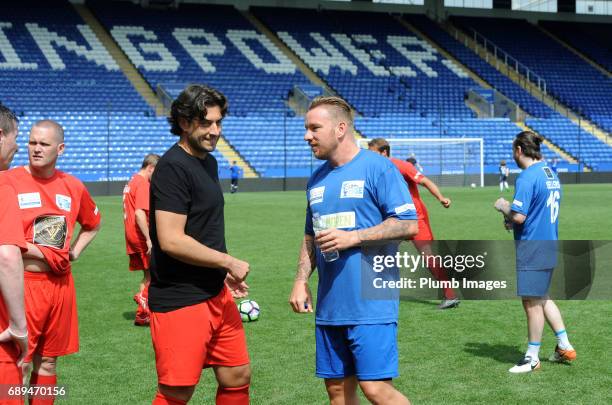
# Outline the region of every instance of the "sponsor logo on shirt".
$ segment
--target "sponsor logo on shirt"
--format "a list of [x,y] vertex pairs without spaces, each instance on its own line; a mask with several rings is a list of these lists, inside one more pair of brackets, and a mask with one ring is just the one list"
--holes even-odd
[[34,220],[33,242],[39,245],[62,249],[65,243],[67,231],[66,216],[39,216]]
[[68,196],[63,195],[59,194],[56,194],[56,205],[61,209],[69,212],[71,209],[71,198]]
[[318,187],[310,189],[309,194],[309,201],[310,205],[312,205],[318,203],[322,203],[325,189],[325,186],[320,186],[322,187]]
[[335,228],[356,228],[356,217],[354,211],[350,211],[348,212],[342,212],[324,215],[321,216],[321,220],[324,225],[323,227],[324,229]]
[[513,201],[513,205],[516,205],[518,207],[523,207],[523,202],[515,199]]
[[410,203],[407,203],[395,208],[394,212],[398,215],[409,210],[415,211],[415,205]]
[[354,180],[352,181],[344,181],[342,184],[340,198],[363,198],[364,190],[364,186],[365,180]]
[[553,180],[554,178],[554,176],[551,169],[550,168],[545,166],[545,167],[542,168],[545,174],[548,179]]
[[419,177],[423,176],[422,175],[422,173],[418,172],[414,175],[413,179],[416,181],[418,181]]
[[20,209],[22,209],[42,207],[42,203],[39,191],[32,193],[28,193],[18,194],[18,200]]

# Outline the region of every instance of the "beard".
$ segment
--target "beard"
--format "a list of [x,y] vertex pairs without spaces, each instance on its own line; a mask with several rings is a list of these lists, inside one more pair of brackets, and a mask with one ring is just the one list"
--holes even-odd
[[211,145],[210,147],[207,147],[202,144],[200,140],[203,139],[203,136],[194,136],[193,134],[187,137],[187,142],[192,150],[197,153],[203,153],[201,154],[212,152],[215,148],[216,143],[209,141]]

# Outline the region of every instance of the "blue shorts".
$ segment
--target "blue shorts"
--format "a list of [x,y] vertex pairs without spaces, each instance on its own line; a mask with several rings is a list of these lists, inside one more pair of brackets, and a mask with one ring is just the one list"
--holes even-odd
[[331,379],[339,379],[355,375],[361,381],[391,379],[399,376],[398,368],[397,323],[361,325],[333,326],[316,325],[316,377]]
[[548,295],[548,293],[553,273],[553,269],[545,269],[541,270],[523,270],[517,271],[517,295],[524,297],[544,297]]

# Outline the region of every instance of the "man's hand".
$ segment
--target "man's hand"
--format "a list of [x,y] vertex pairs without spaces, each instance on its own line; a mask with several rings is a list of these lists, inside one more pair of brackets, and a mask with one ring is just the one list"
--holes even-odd
[[249,287],[244,281],[238,282],[228,273],[226,277],[225,282],[229,289],[231,293],[233,298],[243,298],[248,296],[248,289]]
[[295,280],[293,288],[289,299],[289,303],[295,313],[306,313],[313,312],[312,297],[309,286],[307,282],[302,280]]
[[504,198],[500,198],[495,202],[494,207],[497,211],[504,213],[509,211],[510,209],[510,203],[506,200]]
[[230,256],[229,264],[225,267],[228,272],[236,282],[241,282],[245,280],[250,270],[250,265],[246,262]]
[[18,331],[11,330],[8,326],[4,331],[0,333],[0,342],[8,342],[12,340],[19,349],[19,356],[17,360],[17,366],[21,367],[26,356],[28,351],[28,336],[27,329],[22,330]]
[[326,252],[336,250],[341,251],[359,245],[361,242],[357,231],[345,231],[333,228],[317,232],[315,239],[315,243],[318,245],[322,252]]
[[445,208],[449,208],[451,204],[451,200],[449,198],[443,197],[440,201],[441,205]]
[[78,260],[78,254],[74,254],[76,253],[71,249],[69,252],[69,261],[72,262]]
[[146,255],[150,257],[151,256],[152,248],[152,243],[150,239],[148,239],[147,238],[146,243],[147,248]]

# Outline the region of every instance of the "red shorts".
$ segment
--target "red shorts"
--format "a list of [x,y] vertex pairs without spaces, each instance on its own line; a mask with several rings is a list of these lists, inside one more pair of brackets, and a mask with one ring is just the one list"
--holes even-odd
[[129,271],[148,270],[149,268],[149,261],[150,257],[144,252],[139,252],[135,253],[129,254]]
[[410,240],[432,240],[434,239],[430,224],[429,223],[428,219],[424,218],[426,219],[418,219],[418,233]]
[[9,387],[20,387],[22,383],[22,373],[21,368],[17,367],[16,362],[1,361],[0,364],[0,405],[20,405],[24,404],[23,397],[17,397],[9,396]]
[[54,357],[66,355],[78,352],[79,347],[78,322],[75,291],[73,278],[71,273],[61,276],[49,272],[39,273],[25,271],[24,276],[24,293],[29,340],[29,348],[26,362],[30,362],[34,353],[47,357]]
[[195,386],[199,381],[202,369],[211,366],[224,366],[233,367],[248,364],[249,360],[243,326],[235,303],[228,288],[224,288],[218,295],[201,303],[165,313],[151,312],[150,328],[156,359],[156,366],[158,377],[158,383],[171,386]]

